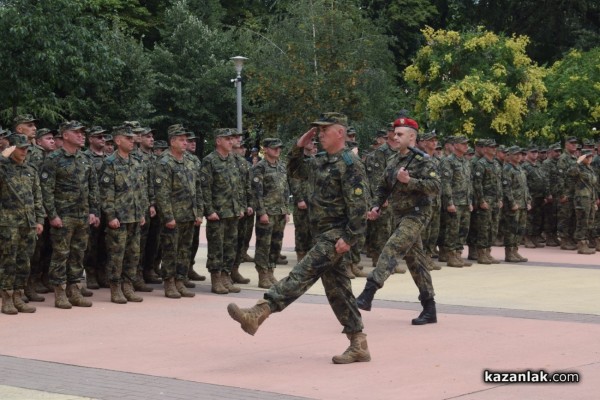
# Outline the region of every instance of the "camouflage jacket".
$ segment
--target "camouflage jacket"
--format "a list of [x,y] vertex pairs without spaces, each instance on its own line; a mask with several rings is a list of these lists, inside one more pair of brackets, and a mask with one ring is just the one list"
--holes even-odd
[[595,202],[598,198],[598,177],[592,167],[584,164],[574,164],[568,172],[569,177],[573,180],[574,194],[574,198],[576,202],[580,199],[589,199]]
[[484,157],[482,157],[474,164],[473,173],[473,189],[474,205],[477,207],[485,201],[491,207],[496,207],[503,198],[502,183],[502,170],[499,163],[497,163],[493,158],[491,161]]
[[256,213],[258,216],[266,214],[271,215],[276,215],[289,214],[289,189],[285,165],[282,161],[278,161],[274,164],[270,164],[265,158],[256,164],[252,169],[252,184],[255,195]]
[[[289,177],[288,175],[288,180],[290,188],[291,194],[293,197],[293,203],[294,201],[293,208],[295,209],[298,203],[302,201],[308,204],[308,198],[310,191],[307,180],[303,180]],[[304,155],[305,158],[311,158],[311,156]]]
[[27,154],[26,161],[28,163],[38,171],[40,170],[45,159],[46,152],[41,146],[37,145],[32,145],[29,150]]
[[463,157],[459,159],[454,153],[450,156],[443,158],[440,164],[439,171],[442,181],[442,206],[444,210],[449,206],[453,205],[458,206],[472,205],[472,194],[471,175],[470,162]]
[[148,207],[146,172],[142,164],[136,159],[132,157],[125,159],[120,156],[117,151],[105,159],[99,175],[99,185],[101,198],[102,210],[105,214],[108,222],[116,218],[122,223],[129,223],[140,222]]
[[225,218],[238,217],[241,213],[245,211],[243,206],[245,202],[241,200],[242,185],[238,168],[236,164],[235,157],[231,154],[224,158],[214,151],[203,159],[202,164],[200,177],[204,202],[204,211],[206,216],[215,213],[221,218]]
[[540,163],[536,163],[534,164],[528,161],[524,161],[522,164],[522,167],[526,174],[529,192],[532,198],[543,198],[547,197],[549,193],[548,186],[547,177]]
[[106,156],[105,154],[98,154],[89,149],[88,149],[84,151],[83,150],[83,154],[89,157],[90,160],[94,166],[97,174],[99,174],[105,160]]
[[402,183],[397,180],[397,175],[400,168],[406,166],[413,155],[410,152],[406,154],[396,153],[392,158],[388,160],[388,164],[376,192],[373,207],[382,204],[387,199],[389,200],[395,217],[402,217],[407,215],[424,216],[428,219],[431,215],[431,210],[436,198],[440,192],[440,177],[436,170],[434,163],[429,159],[417,155],[408,167],[408,171],[410,178],[409,183]]
[[203,204],[202,191],[199,178],[196,169],[196,164],[188,157],[184,155],[180,161],[173,156],[170,150],[166,150],[156,162],[154,182],[154,188],[158,210],[161,220],[165,223],[175,220],[177,222],[184,222],[195,221],[196,218],[201,218],[203,214]]
[[7,158],[0,156],[0,226],[23,227],[34,227],[38,224],[43,224],[45,215],[42,204],[42,196],[38,174],[35,168],[27,163],[19,164],[15,163],[11,158]]
[[549,159],[544,160],[542,164],[542,170],[546,178],[548,193],[552,195],[554,198],[558,198],[558,185],[557,183],[559,180],[558,166],[557,165],[558,159],[547,158]]
[[[136,156],[141,163],[145,170],[146,179],[144,181],[148,183],[146,189],[149,206],[156,206],[156,196],[153,184],[150,184],[155,181],[155,164],[158,158],[158,157],[151,152],[146,152],[140,149],[137,149]],[[196,156],[190,154],[190,156],[194,158],[199,161]]]
[[572,197],[574,189],[573,182],[568,179],[568,171],[576,164],[577,158],[566,151],[559,157],[557,163],[558,173],[557,175],[558,179],[556,182],[556,187],[557,195],[559,198],[563,196]]
[[394,156],[396,152],[386,143],[375,150],[366,158],[364,163],[370,187],[370,193],[374,198],[378,187],[383,177],[384,172],[388,164],[390,158]]
[[304,158],[303,148],[294,146],[290,152],[287,165],[288,175],[293,178],[309,181],[309,187],[313,188],[307,202],[311,229],[314,235],[324,235],[332,240],[342,239],[351,246],[356,244],[359,238],[365,234],[366,226],[366,214],[368,206],[366,193],[369,189],[365,173],[359,158],[346,148],[335,154],[320,154],[313,158]]
[[99,194],[96,171],[89,157],[78,151],[73,155],[61,148],[50,154],[45,159],[40,175],[43,203],[49,219],[69,217],[80,218],[87,218],[91,213],[99,217]]
[[241,203],[242,208],[246,209],[248,207],[256,208],[256,206],[254,203],[254,191],[251,184],[252,168],[251,164],[246,160],[246,158],[236,153],[232,153],[234,156],[236,165],[239,171],[240,187],[240,193],[239,195]]
[[519,206],[519,209],[526,209],[527,204],[531,202],[531,199],[528,191],[526,174],[520,166],[515,166],[510,163],[505,163],[503,169],[502,178],[504,201],[504,208],[511,209],[515,204]]

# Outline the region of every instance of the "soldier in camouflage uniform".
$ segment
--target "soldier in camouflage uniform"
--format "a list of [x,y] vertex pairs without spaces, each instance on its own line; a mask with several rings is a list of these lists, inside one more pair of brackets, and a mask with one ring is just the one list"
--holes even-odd
[[[294,203],[292,211],[294,223],[295,241],[295,250],[297,257],[297,262],[300,262],[314,243],[310,228],[308,217],[308,198],[311,192],[312,192],[308,186],[308,181],[289,177],[288,179]],[[304,158],[312,158],[312,150],[315,146],[315,142],[309,142],[304,148]]]
[[118,150],[106,158],[99,174],[99,181],[102,209],[107,221],[106,238],[106,248],[108,256],[107,265],[111,294],[111,303],[124,304],[129,301],[136,302],[141,302],[143,298],[135,294],[132,282],[136,277],[140,254],[140,226],[145,224],[145,214],[148,207],[146,172],[143,165],[135,158],[130,155],[134,145],[134,135],[129,127],[120,127],[113,131],[113,136]]
[[549,183],[540,162],[538,161],[539,151],[538,147],[530,147],[527,152],[526,157],[522,165],[527,177],[527,182],[528,188],[531,198],[531,208],[527,214],[527,224],[525,240],[525,248],[536,248],[546,247],[541,236],[543,227],[543,205],[549,201],[550,194],[549,191]]
[[[231,317],[240,323],[245,332],[254,335],[263,321],[272,313],[282,311],[304,293],[321,277],[326,295],[333,310],[350,342],[350,347],[341,355],[332,357],[334,363],[347,363],[371,360],[361,318],[352,290],[350,281],[341,262],[343,256],[364,232],[366,225],[365,216],[367,209],[365,194],[368,188],[364,172],[358,166],[359,158],[345,147],[347,118],[340,113],[326,113],[313,123],[313,127],[300,138],[292,150],[288,159],[288,174],[293,178],[308,179],[313,192],[309,199],[309,216],[315,237],[315,245],[287,276],[271,287],[253,308],[241,309],[234,303],[229,304],[228,311]],[[325,153],[314,158],[305,158],[303,149],[317,133]]]
[[500,166],[494,158],[496,151],[496,142],[492,139],[487,139],[483,141],[483,156],[473,166],[473,193],[475,210],[472,216],[475,224],[478,235],[475,242],[477,247],[477,262],[481,264],[495,264],[501,262],[491,256],[491,247],[494,243],[499,224],[500,211],[503,205],[502,178],[502,170]]
[[189,291],[183,283],[188,276],[188,271],[190,260],[190,254],[194,225],[199,226],[202,221],[203,206],[202,193],[195,164],[186,156],[188,131],[182,130],[173,130],[169,132],[169,150],[163,153],[161,158],[157,160],[154,181],[155,196],[161,222],[163,224],[160,238],[162,253],[162,266],[161,271],[164,284],[165,296],[169,298],[194,297],[195,293]]
[[408,146],[415,146],[418,127],[416,121],[408,118],[399,118],[394,122],[395,137],[392,145],[397,154],[389,161],[382,180],[378,187],[374,201],[375,205],[368,214],[369,219],[376,218],[379,213],[379,206],[389,197],[394,216],[398,223],[395,230],[385,245],[376,267],[369,275],[364,290],[357,298],[358,308],[369,311],[376,291],[384,285],[400,260],[405,259],[412,277],[419,291],[419,299],[423,307],[421,314],[411,322],[414,326],[437,322],[433,285],[430,274],[427,268],[426,257],[422,247],[421,234],[429,222],[432,212],[432,205],[440,191],[440,178],[433,164],[428,158],[413,154]]
[[574,193],[573,200],[575,210],[576,224],[574,234],[574,238],[577,243],[578,254],[595,254],[595,242],[591,247],[587,238],[596,236],[593,234],[595,213],[598,208],[598,177],[591,165],[593,155],[593,151],[588,149],[583,149],[575,164],[568,172],[569,177],[573,180]]
[[[477,205],[475,202],[473,205],[473,210],[471,214],[470,221],[469,230],[466,242],[468,246],[468,253],[467,260],[478,260],[477,249],[477,240],[479,233],[477,230],[477,225],[475,219],[475,214],[477,211]],[[473,155],[470,159],[471,177],[471,181],[473,181],[473,173],[474,165],[483,157],[484,145],[487,143],[487,139],[475,139],[474,146]]]
[[96,171],[88,156],[84,155],[80,150],[85,143],[84,126],[75,120],[61,124],[60,131],[63,137],[63,147],[48,156],[44,162],[40,176],[43,202],[51,227],[52,255],[50,269],[50,282],[55,288],[55,307],[68,310],[73,306],[90,307],[93,303],[81,295],[80,282],[83,276],[83,257],[87,245],[90,225],[98,226],[100,222],[99,217],[99,196]]
[[543,230],[545,237],[547,246],[556,247],[560,245],[557,236],[557,214],[558,194],[556,182],[559,180],[557,162],[560,155],[561,147],[560,142],[549,146],[547,158],[542,164],[542,168],[543,172],[546,177],[549,192],[546,203],[543,206],[543,219],[544,223]]
[[289,219],[289,190],[285,165],[279,160],[283,144],[279,138],[267,138],[263,140],[264,159],[260,161],[252,168],[252,185],[255,196],[257,222],[255,228],[256,237],[255,266],[258,273],[258,287],[267,289],[277,282],[274,276],[274,269],[282,247],[282,243],[285,226]]
[[14,134],[10,136],[10,145],[16,147],[8,157],[0,157],[0,240],[2,244],[0,248],[0,289],[2,300],[1,312],[6,314],[29,313],[35,312],[36,308],[23,302],[22,297],[30,271],[30,258],[34,251],[36,236],[42,234],[44,214],[37,171],[25,162],[27,153],[30,143],[24,135]]
[[238,133],[233,129],[223,128],[215,131],[216,149],[203,159],[201,171],[201,180],[204,203],[204,208],[207,219],[206,235],[208,244],[207,267],[211,275],[211,292],[218,294],[238,293],[241,289],[231,283],[230,274],[235,261],[238,236],[237,229],[239,220],[244,214],[245,199],[241,199],[242,187],[235,158],[232,154],[234,138]]
[[[598,205],[599,210],[596,211],[594,219],[594,226],[593,230],[592,239],[595,239],[591,243],[595,245],[596,251],[600,251],[600,199],[597,205]],[[596,154],[593,159],[591,165],[592,169],[594,170],[599,181],[598,184],[599,187],[598,192],[600,198],[600,137],[596,143]]]
[[238,234],[236,250],[236,254],[230,277],[233,283],[246,284],[250,282],[250,279],[246,278],[240,274],[239,269],[241,263],[246,261],[250,258],[247,253],[249,242],[254,224],[254,194],[251,183],[251,166],[245,157],[246,148],[242,140],[242,135],[238,133],[234,138],[232,155],[235,157],[235,163],[239,171],[240,184],[240,191],[239,195],[242,203],[241,205],[244,210],[244,216],[238,220]]
[[22,114],[16,116],[13,120],[13,133],[24,135],[32,146],[29,150],[27,154],[26,162],[30,163],[33,158],[33,164],[39,164],[39,162],[43,157],[43,151],[39,148],[35,147],[35,141],[37,129],[36,123],[39,121],[30,114]]
[[448,256],[447,265],[453,267],[471,266],[471,264],[461,259],[461,255],[468,233],[471,213],[473,209],[472,202],[471,170],[470,163],[464,157],[468,147],[468,139],[462,135],[453,138],[454,153],[441,161],[439,169],[442,181],[442,212],[445,216],[446,226],[444,232],[444,248],[439,250]]
[[[107,256],[105,239],[106,233],[106,218],[102,215],[100,218],[100,225],[97,227],[91,226],[87,248],[84,257],[84,265],[86,276],[86,285],[88,289],[98,289],[101,287],[108,287],[108,277],[106,267]],[[106,155],[104,151],[105,145],[104,134],[108,131],[99,126],[94,126],[88,132],[88,136],[89,148],[82,152],[88,156],[94,166],[97,176],[100,172]]]
[[558,174],[558,181],[556,181],[556,188],[558,197],[557,226],[557,230],[561,245],[561,249],[566,250],[574,250],[577,248],[573,239],[575,215],[575,211],[573,203],[573,192],[574,188],[572,183],[568,178],[568,172],[576,163],[577,157],[576,155],[578,138],[573,136],[566,139],[564,152],[559,158],[557,162]]
[[503,203],[503,211],[506,225],[504,233],[505,255],[505,261],[510,262],[528,262],[527,258],[522,257],[518,252],[518,247],[525,232],[527,216],[527,212],[531,207],[531,198],[528,191],[526,174],[520,165],[524,152],[519,146],[513,146],[507,149],[508,155],[507,162],[504,164],[502,177]]
[[[243,231],[240,237],[243,237],[243,241],[242,246],[240,251],[241,257],[241,262],[254,262],[254,258],[248,254],[250,242],[252,238],[254,230],[255,217],[253,212],[250,217],[243,217],[241,221],[244,221]],[[252,160],[245,156],[247,148],[251,146],[255,139],[249,137],[246,140],[242,141],[243,147],[237,150],[236,152],[240,152],[239,154],[245,157],[248,163],[249,173],[251,175],[251,169],[253,165]],[[254,207],[251,203],[253,200],[253,193],[251,193],[249,206]],[[241,154],[241,149],[244,149],[244,154]],[[249,183],[251,180],[251,176],[249,175]],[[251,191],[251,184],[250,189]]]

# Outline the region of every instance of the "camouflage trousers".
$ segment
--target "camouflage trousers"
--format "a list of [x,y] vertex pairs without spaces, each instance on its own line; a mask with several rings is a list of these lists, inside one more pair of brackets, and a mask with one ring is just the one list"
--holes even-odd
[[382,208],[380,216],[375,220],[369,221],[371,224],[371,229],[369,246],[372,254],[376,256],[380,255],[385,245],[393,231],[393,217],[391,207]]
[[[248,252],[249,246],[249,242],[252,235],[252,229],[254,226],[254,215],[241,217],[238,222],[238,236],[237,240],[236,253],[234,263],[234,267],[239,267],[242,261],[242,257]],[[246,240],[248,237],[248,241]]]
[[592,238],[600,238],[600,209],[595,212],[594,223],[594,230],[592,236]]
[[102,215],[100,225],[97,227],[90,226],[87,247],[84,256],[83,263],[86,270],[99,276],[102,274],[106,275],[107,252],[106,249],[106,218]]
[[160,241],[161,241],[162,259],[161,273],[164,280],[174,278],[177,280],[183,280],[187,278],[188,274],[191,245],[193,237],[194,221],[177,222],[175,229],[170,229],[164,226],[162,227]]
[[452,250],[462,250],[464,245],[466,242],[469,231],[471,215],[471,212],[468,205],[461,205],[456,207],[456,212],[452,213],[445,211],[441,211],[445,216],[446,225],[445,229],[444,246]]
[[431,276],[426,266],[425,253],[422,246],[421,237],[421,233],[429,219],[427,215],[409,215],[401,218],[395,230],[385,245],[376,266],[374,270],[370,272],[367,279],[374,282],[381,288],[389,277],[394,271],[400,260],[405,259],[409,270],[414,281],[419,291],[419,300],[423,301],[425,300],[432,299],[435,295]]
[[335,244],[343,232],[331,231],[315,237],[315,244],[307,253],[300,263],[295,265],[288,276],[282,279],[271,287],[264,295],[264,299],[268,302],[273,312],[280,312],[302,295],[320,278],[330,305],[339,322],[343,327],[343,333],[349,334],[359,332],[363,329],[362,319],[352,291],[351,283],[342,264],[342,254],[338,254],[335,249]]
[[555,235],[557,231],[557,201],[555,198],[552,202],[544,204],[542,208],[543,208],[543,231],[547,236],[551,235]]
[[63,224],[63,228],[57,228],[51,227],[50,232],[53,252],[52,253],[49,275],[49,281],[51,285],[56,286],[64,284],[79,283],[83,276],[83,259],[85,251],[87,247],[89,234],[89,225],[87,217],[78,218],[66,217],[62,219]]
[[188,268],[192,268],[195,264],[195,259],[199,248],[200,236],[200,226],[196,226],[194,225],[193,231],[193,235],[191,244],[190,249],[190,255]]
[[269,223],[267,224],[260,223],[258,219],[257,219],[255,227],[256,239],[255,262],[256,268],[265,270],[269,268],[275,268],[277,260],[282,248],[282,243],[286,221],[286,217],[285,213],[280,215],[269,215]]
[[473,212],[472,217],[475,228],[478,233],[474,243],[477,248],[487,248],[492,247],[496,238],[498,231],[500,215],[501,210],[498,205],[493,204],[486,210],[482,209],[479,207]]
[[23,289],[25,286],[30,273],[30,258],[33,254],[36,238],[35,228],[24,227],[0,226],[0,289],[4,290]]
[[145,247],[142,247],[142,242],[140,238],[140,262],[143,271],[149,271],[154,269],[156,260],[158,256],[160,248],[160,237],[163,226],[158,215],[157,214],[154,218],[146,219],[146,225],[148,225],[148,232]]
[[527,236],[536,237],[540,236],[543,230],[544,218],[544,210],[543,208],[545,199],[542,197],[533,197],[531,204],[531,210],[527,211],[527,225],[526,232]]
[[504,221],[504,247],[518,247],[520,244],[526,229],[527,219],[527,209],[519,209],[515,211],[505,208],[503,209]]
[[217,221],[208,221],[206,227],[207,242],[208,246],[207,251],[207,261],[206,266],[209,272],[218,272],[223,271],[230,273],[235,261],[238,236],[238,224],[239,220],[236,216],[229,218],[222,218]]
[[48,219],[44,218],[44,229],[42,234],[37,238],[34,251],[31,257],[30,262],[31,269],[30,274],[33,276],[39,276],[48,274],[52,250],[50,235],[50,227]]
[[295,233],[295,251],[297,252],[306,253],[312,247],[313,243],[313,238],[310,229],[310,225],[308,217],[308,210],[301,210],[296,207],[293,212],[293,216]]
[[575,213],[573,204],[572,200],[568,200],[567,202],[563,203],[558,202],[557,211],[557,230],[559,238],[572,238],[574,233],[575,227]]
[[477,228],[476,222],[474,217],[477,208],[475,205],[474,208],[472,212],[471,213],[469,220],[469,228],[466,240],[467,246],[472,247],[470,246],[476,247],[476,243],[479,232],[477,230],[478,226]]
[[575,241],[587,240],[591,237],[594,237],[594,221],[595,215],[594,202],[591,198],[579,197],[575,197],[574,201],[575,209],[575,217],[576,221],[574,234],[573,237]]
[[140,222],[133,223],[122,223],[118,229],[106,228],[106,247],[108,258],[107,263],[108,277],[111,282],[122,282],[126,279],[132,282],[136,280],[136,276],[140,255]]
[[426,254],[430,255],[434,254],[440,232],[440,204],[432,204],[432,215],[428,223],[425,228],[422,232],[422,242],[424,250]]

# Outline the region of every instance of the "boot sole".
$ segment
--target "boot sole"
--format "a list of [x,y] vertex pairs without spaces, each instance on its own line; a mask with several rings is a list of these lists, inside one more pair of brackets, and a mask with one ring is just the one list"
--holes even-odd
[[437,319],[436,319],[432,321],[423,321],[425,322],[417,321],[413,320],[411,321],[412,325],[418,326],[423,325],[435,323],[437,323]]
[[349,364],[356,362],[367,362],[371,361],[371,358],[370,353],[368,356],[355,359],[351,361],[339,360],[336,361],[335,357],[331,359],[334,364],[340,365]]

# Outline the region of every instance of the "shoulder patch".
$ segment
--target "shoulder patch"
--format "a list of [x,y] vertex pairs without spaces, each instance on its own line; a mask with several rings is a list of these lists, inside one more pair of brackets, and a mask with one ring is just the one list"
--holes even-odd
[[432,177],[436,177],[437,175],[435,171],[431,171],[429,175]]
[[155,179],[155,181],[157,184],[161,184],[162,183],[162,179],[158,177]]
[[255,182],[259,182],[261,180],[257,177],[256,177],[252,180]]
[[477,176],[481,176],[480,172],[478,171],[474,174]]
[[108,176],[106,176],[103,178],[103,182],[108,183],[109,183],[110,179]]
[[508,183],[508,181],[504,180],[503,183],[505,185],[509,184]]
[[342,153],[342,157],[346,165],[351,165],[355,162],[352,159],[352,158],[349,151],[345,151]]
[[363,190],[360,188],[355,188],[354,191],[354,195],[359,196],[361,196],[363,194]]
[[47,179],[48,177],[48,173],[44,172],[41,174],[41,178],[43,179]]

